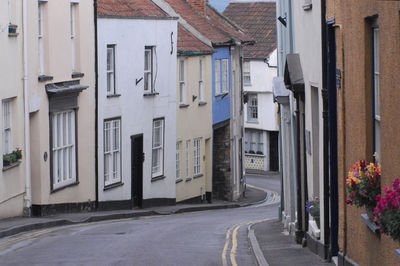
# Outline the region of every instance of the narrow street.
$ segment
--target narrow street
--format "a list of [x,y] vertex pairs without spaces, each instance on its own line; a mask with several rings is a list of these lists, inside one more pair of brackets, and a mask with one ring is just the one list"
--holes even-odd
[[[255,265],[249,246],[247,236],[247,228],[249,223],[266,219],[278,217],[278,204],[267,205],[266,203],[242,208],[180,214],[164,216],[155,216],[137,219],[132,219],[68,226],[49,229],[3,239],[0,243],[0,265],[6,265],[169,265]],[[271,177],[249,176],[246,181],[250,185],[265,189],[276,189],[279,185],[279,179],[277,175]]]

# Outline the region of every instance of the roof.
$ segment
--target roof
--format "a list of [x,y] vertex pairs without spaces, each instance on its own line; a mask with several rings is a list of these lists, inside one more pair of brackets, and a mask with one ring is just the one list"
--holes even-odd
[[177,47],[178,54],[193,53],[204,54],[208,53],[212,53],[213,51],[212,47],[210,47],[202,42],[193,35],[183,27],[179,24],[178,27],[178,42]]
[[255,45],[251,46],[247,46],[243,48],[243,56],[246,58],[268,58],[271,53],[277,48],[276,40],[277,36],[276,27],[276,6],[275,2],[233,2],[224,10],[223,14],[240,26],[245,32],[255,40]]
[[97,12],[99,16],[136,17],[170,17],[150,0],[98,0]]
[[194,8],[185,0],[165,0],[182,18],[200,33],[211,41],[215,45],[229,45],[237,41],[244,43],[254,41],[250,37],[245,34],[237,27],[212,7],[208,3],[205,10],[206,14],[206,18],[198,11]]

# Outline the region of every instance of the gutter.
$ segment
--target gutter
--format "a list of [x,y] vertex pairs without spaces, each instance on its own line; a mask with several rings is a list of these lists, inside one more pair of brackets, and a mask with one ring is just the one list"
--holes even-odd
[[24,215],[31,217],[31,206],[32,202],[31,189],[31,172],[30,149],[30,129],[29,106],[28,67],[28,17],[28,9],[27,0],[23,0],[23,68],[24,74],[23,78],[24,96],[24,111],[25,149],[25,198]]
[[98,177],[99,179],[98,166],[98,48],[97,27],[97,0],[93,0],[94,12],[94,26],[95,50],[94,48],[95,54],[95,203],[96,209],[98,208],[99,192],[99,182]]

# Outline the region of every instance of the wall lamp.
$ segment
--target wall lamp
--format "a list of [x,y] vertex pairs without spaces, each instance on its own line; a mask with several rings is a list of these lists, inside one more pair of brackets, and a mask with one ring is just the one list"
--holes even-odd
[[281,24],[286,27],[287,25],[286,19],[287,21],[286,17],[279,16],[278,19]]

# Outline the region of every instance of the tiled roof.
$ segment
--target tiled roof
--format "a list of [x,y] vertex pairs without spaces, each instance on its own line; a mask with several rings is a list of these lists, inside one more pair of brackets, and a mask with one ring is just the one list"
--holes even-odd
[[276,48],[276,6],[274,2],[233,2],[235,3],[230,3],[223,13],[226,16],[238,25],[250,36],[256,41],[255,45],[251,46],[245,46],[243,49],[243,54],[245,58],[267,58]]
[[150,0],[98,0],[98,5],[97,12],[99,16],[118,16],[125,17],[123,16],[132,17],[165,17],[169,16]]
[[177,47],[178,53],[182,53],[181,54],[190,52],[199,53],[212,53],[213,51],[212,47],[210,47],[202,42],[193,35],[183,27],[180,24],[178,27],[178,42]]
[[252,41],[252,39],[242,33],[219,14],[215,9],[208,5],[207,4],[206,11],[206,17],[203,17],[195,8],[191,7],[189,3],[186,2],[186,0],[165,0],[183,19],[214,44],[230,44],[234,39],[239,41],[246,42]]

